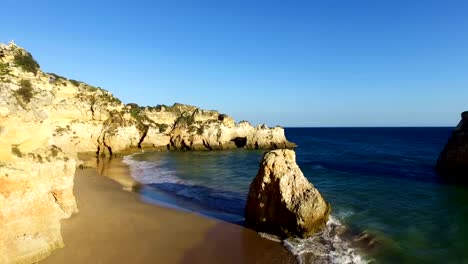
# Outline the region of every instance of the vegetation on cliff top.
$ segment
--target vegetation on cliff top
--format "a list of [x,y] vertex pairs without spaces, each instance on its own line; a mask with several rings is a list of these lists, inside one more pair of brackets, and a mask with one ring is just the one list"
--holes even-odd
[[30,72],[36,74],[40,67],[36,60],[35,60],[29,52],[18,52],[14,57],[14,63],[25,71]]
[[9,65],[6,63],[1,63],[0,61],[0,76],[3,75],[5,75],[9,73],[10,72]]
[[176,121],[176,125],[180,127],[181,126],[190,127],[195,121],[193,116],[188,113],[183,113]]
[[74,86],[79,87],[80,83],[79,81],[71,79],[68,80],[74,85]]
[[48,73],[48,74],[53,76],[56,80],[62,79],[65,80],[69,80],[67,78],[54,73]]
[[139,126],[147,130],[148,126],[157,126],[160,132],[165,132],[169,127],[169,125],[162,123],[157,123],[151,119],[145,114],[144,110],[150,107],[142,107],[137,104],[133,103],[130,103],[125,106],[130,107],[129,114],[138,122]]

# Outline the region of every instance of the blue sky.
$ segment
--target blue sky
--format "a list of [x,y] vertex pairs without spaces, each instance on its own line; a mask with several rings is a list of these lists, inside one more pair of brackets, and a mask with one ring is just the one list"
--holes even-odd
[[378,1],[372,0],[282,1],[70,1],[15,1],[2,1],[2,22],[0,26],[0,42],[6,42],[12,39],[30,51],[40,63],[43,70],[106,88],[127,103],[134,102],[143,105],[170,104],[177,102],[190,104],[227,113],[236,119],[272,125],[295,126],[455,126],[461,112],[468,109],[468,1]]

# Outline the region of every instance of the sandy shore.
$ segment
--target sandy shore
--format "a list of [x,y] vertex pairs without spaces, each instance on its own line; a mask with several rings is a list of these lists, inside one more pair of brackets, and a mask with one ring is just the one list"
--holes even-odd
[[[208,218],[192,213],[183,212],[142,202],[137,192],[122,191],[121,182],[125,189],[137,189],[138,185],[129,176],[128,169],[117,159],[109,161],[100,161],[97,168],[85,168],[77,171],[74,190],[80,212],[69,219],[62,221],[62,233],[66,247],[55,251],[41,263],[189,263],[294,263],[294,257],[279,243],[263,239],[255,232],[240,226]],[[110,180],[109,177],[117,181]]]

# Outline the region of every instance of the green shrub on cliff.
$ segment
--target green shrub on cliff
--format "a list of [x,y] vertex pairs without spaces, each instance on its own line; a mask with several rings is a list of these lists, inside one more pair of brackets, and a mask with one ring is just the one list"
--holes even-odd
[[141,121],[142,120],[142,116],[140,115],[141,111],[139,108],[132,108],[130,111],[131,116],[137,120],[137,121]]
[[112,96],[106,95],[105,97],[112,103],[114,103],[121,104],[122,102],[119,98]]
[[228,118],[230,118],[228,115],[224,114],[219,114],[218,117],[218,121],[222,121],[221,122]]
[[133,109],[140,108],[138,104],[134,103],[130,103],[126,104],[126,106],[132,108]]
[[9,66],[7,63],[1,63],[0,61],[0,76],[6,75],[9,74],[10,71]]
[[51,75],[57,80],[62,79],[62,80],[66,80],[68,79],[64,77],[54,73],[48,73]]
[[4,63],[0,63],[0,81],[3,82],[11,82],[8,77],[9,74],[10,76],[10,69],[8,64]]
[[80,82],[72,79],[69,79],[69,80],[74,86],[78,87],[80,84]]
[[33,97],[32,86],[31,82],[28,80],[24,80],[24,79],[20,81],[20,87],[16,92],[17,95],[21,96],[22,100],[27,103],[29,103],[32,97]]
[[205,128],[202,124],[197,130],[197,134],[202,135],[203,135],[204,131],[205,133]]
[[12,146],[11,151],[15,156],[16,154],[16,156],[21,158],[23,156],[21,152],[17,146]]
[[144,107],[140,107],[138,104],[132,103],[130,103],[125,106],[132,108],[130,110],[130,112],[131,116],[139,122],[142,122],[147,120],[148,119],[147,117],[142,110],[144,110]]
[[193,116],[188,113],[184,113],[176,120],[176,124],[179,126],[183,126],[188,127],[192,125],[195,121]]
[[155,124],[158,128],[160,132],[164,132],[168,129],[169,125],[165,124],[155,123]]
[[24,71],[31,72],[35,74],[36,74],[40,67],[38,63],[37,63],[29,52],[25,52],[27,53],[20,53],[16,54],[14,58],[14,62],[17,66],[21,67]]

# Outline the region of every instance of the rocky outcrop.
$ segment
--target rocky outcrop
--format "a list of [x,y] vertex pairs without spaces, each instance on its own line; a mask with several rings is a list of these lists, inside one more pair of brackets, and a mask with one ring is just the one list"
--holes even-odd
[[450,181],[468,183],[468,111],[461,113],[461,120],[457,127],[453,130],[452,134],[440,155],[437,162],[436,169],[437,171],[445,180]]
[[255,230],[272,234],[277,235],[283,238],[293,236],[302,237],[306,237],[311,235],[325,227],[331,208],[318,191],[305,177],[296,163],[295,151],[283,149],[271,151],[265,154],[261,163],[259,171],[257,175],[250,186],[245,213],[246,226]]
[[56,147],[50,147],[45,149],[37,149],[32,153],[23,153],[17,147],[13,151],[13,158],[9,161],[0,160],[0,263],[31,263],[36,262],[47,256],[55,249],[63,246],[60,230],[60,220],[68,217],[78,209],[73,194],[73,183],[75,168],[75,160],[67,157]]
[[184,121],[178,120],[170,134],[171,138],[171,146],[175,149],[202,150],[235,149],[233,148],[261,149],[293,148],[295,145],[287,141],[284,133],[284,129],[280,127],[271,128],[261,125],[254,127],[249,123],[245,121],[235,124],[231,118],[226,117],[221,121],[214,120],[205,122],[194,122],[188,123],[184,118]]

